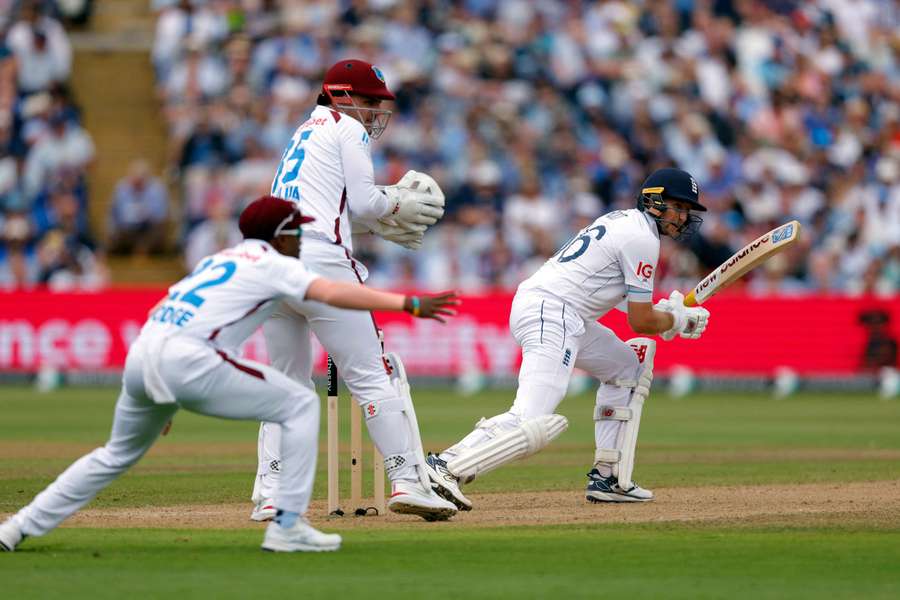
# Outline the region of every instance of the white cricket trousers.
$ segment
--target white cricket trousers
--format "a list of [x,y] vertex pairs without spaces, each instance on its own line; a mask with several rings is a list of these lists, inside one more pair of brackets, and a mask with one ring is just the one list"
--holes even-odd
[[[611,382],[618,379],[637,379],[642,368],[633,349],[617,337],[613,331],[595,321],[586,322],[573,308],[552,295],[529,290],[517,292],[510,311],[510,331],[522,349],[522,358],[515,401],[509,411],[488,419],[458,443],[441,454],[446,459],[466,449],[477,447],[503,431],[515,428],[522,420],[554,413],[567,391],[573,368],[578,367],[602,382]],[[596,404],[624,406],[630,401],[631,389],[601,382],[596,395]],[[620,421],[610,420],[595,421],[595,442],[598,448],[615,448]]]
[[319,415],[318,398],[311,392],[270,367],[250,361],[238,360],[202,341],[186,338],[172,338],[166,343],[164,355],[158,360],[159,372],[177,400],[176,404],[156,404],[148,396],[144,386],[142,363],[145,359],[140,337],[128,353],[123,380],[123,388],[116,404],[111,434],[106,444],[77,460],[27,506],[12,517],[24,535],[33,536],[46,534],[86,504],[98,493],[139,460],[152,445],[166,424],[180,408],[201,414],[230,419],[265,420],[281,423],[281,453],[294,459],[286,463],[276,507],[305,514],[311,497],[316,458]]
[[[404,466],[386,471],[390,480],[418,479],[407,418],[396,408],[402,402],[390,380],[383,359],[382,347],[375,322],[370,312],[337,308],[320,302],[284,302],[263,325],[267,349],[272,366],[314,392],[310,333],[314,333],[336,364],[339,376],[357,403],[364,405],[374,402],[394,409],[378,409],[376,416],[365,419],[371,439],[384,457],[404,456]],[[301,260],[308,269],[331,280],[361,284],[366,272],[364,267],[347,256],[343,248],[314,238],[303,238]],[[274,497],[278,484],[279,471],[282,467],[278,424],[263,422],[260,428],[258,443],[258,470],[252,496],[255,503]]]

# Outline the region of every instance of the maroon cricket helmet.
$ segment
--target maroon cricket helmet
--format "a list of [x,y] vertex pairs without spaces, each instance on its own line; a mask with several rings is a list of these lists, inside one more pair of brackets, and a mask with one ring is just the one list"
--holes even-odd
[[283,233],[298,229],[301,225],[316,220],[312,217],[303,216],[295,203],[276,197],[268,195],[259,198],[250,203],[242,212],[239,219],[239,228],[245,239],[257,239],[265,241],[271,240]]
[[339,91],[350,92],[364,96],[392,101],[396,99],[394,94],[387,87],[383,73],[379,68],[365,61],[354,59],[349,59],[337,62],[327,70],[323,81],[322,94],[330,96],[329,92]]

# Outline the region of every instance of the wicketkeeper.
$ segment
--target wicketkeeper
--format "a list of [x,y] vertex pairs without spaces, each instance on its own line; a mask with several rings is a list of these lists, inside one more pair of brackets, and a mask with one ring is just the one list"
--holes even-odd
[[[312,270],[337,281],[361,283],[367,278],[367,269],[353,257],[351,232],[367,230],[409,248],[420,247],[425,230],[443,216],[444,196],[436,182],[427,175],[410,170],[395,186],[376,187],[369,142],[382,135],[392,112],[381,105],[394,99],[379,68],[359,60],[342,60],[331,67],[325,75],[317,106],[298,128],[285,151],[272,184],[272,195],[292,201],[317,220],[304,227],[303,263]],[[369,434],[384,459],[385,471],[393,486],[388,508],[394,512],[418,515],[428,520],[445,519],[456,513],[456,507],[433,492],[428,481],[413,405],[405,382],[392,382],[391,376],[398,372],[385,357],[375,322],[370,313],[288,300],[263,327],[271,365],[313,391],[310,336],[313,332],[333,359],[353,398],[362,405]],[[272,518],[283,459],[279,449],[279,425],[271,423],[261,424],[258,446],[258,470],[252,496],[255,506],[250,519],[262,521]]]
[[679,291],[653,305],[652,294],[662,234],[681,241],[692,235],[703,221],[691,211],[706,211],[700,203],[697,182],[686,172],[668,167],[654,172],[643,184],[635,209],[616,211],[603,215],[579,233],[517,289],[510,313],[510,330],[523,351],[516,398],[508,412],[479,421],[471,433],[439,455],[430,454],[426,460],[434,489],[462,510],[471,510],[472,504],[462,493],[460,485],[513,460],[535,453],[561,434],[568,426],[566,418],[553,412],[565,396],[573,368],[583,369],[602,382],[597,392],[594,410],[596,448],[593,466],[588,475],[586,498],[593,502],[640,502],[653,500],[653,494],[632,481],[636,444],[643,403],[651,387],[656,341],[642,336],[624,342],[597,320],[615,307],[627,312],[629,325],[636,333],[696,339],[705,331],[709,314],[705,308],[685,308]]

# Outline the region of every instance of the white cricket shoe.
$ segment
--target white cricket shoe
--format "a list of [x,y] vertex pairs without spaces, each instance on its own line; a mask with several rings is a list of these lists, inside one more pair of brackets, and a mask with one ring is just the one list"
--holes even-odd
[[632,486],[626,489],[619,485],[617,478],[613,476],[603,477],[597,469],[592,469],[588,476],[588,482],[586,490],[586,499],[592,503],[615,502],[619,503],[626,502],[648,502],[654,500],[654,495],[652,491],[642,488],[632,482]]
[[250,520],[258,522],[262,522],[271,521],[275,516],[277,512],[273,499],[265,499],[256,504],[250,516]]
[[430,488],[426,489],[419,481],[398,481],[392,483],[392,494],[387,507],[395,513],[417,515],[428,521],[448,520],[458,512],[454,504],[440,497]]
[[318,552],[335,551],[339,549],[342,539],[340,535],[323,533],[312,527],[304,517],[299,517],[291,528],[284,528],[273,520],[267,527],[262,545],[263,550],[275,552]]
[[13,552],[18,544],[23,540],[25,536],[21,532],[18,526],[10,519],[1,524],[0,525],[0,552]]
[[462,492],[459,485],[459,479],[448,470],[446,461],[440,458],[437,454],[429,453],[426,458],[425,463],[425,470],[431,482],[433,490],[441,497],[451,502],[461,511],[471,511],[473,504]]

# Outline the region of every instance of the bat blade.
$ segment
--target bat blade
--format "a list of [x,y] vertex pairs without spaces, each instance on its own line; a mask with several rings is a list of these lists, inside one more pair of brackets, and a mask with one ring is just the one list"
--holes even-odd
[[702,279],[684,298],[684,305],[689,306],[701,305],[712,296],[735,282],[748,272],[773,256],[781,252],[796,242],[800,235],[801,227],[799,221],[793,220],[778,227],[766,233],[742,248]]

